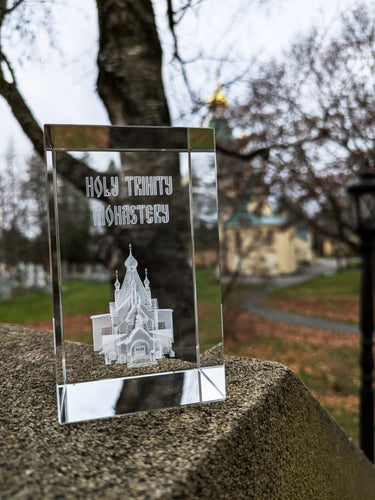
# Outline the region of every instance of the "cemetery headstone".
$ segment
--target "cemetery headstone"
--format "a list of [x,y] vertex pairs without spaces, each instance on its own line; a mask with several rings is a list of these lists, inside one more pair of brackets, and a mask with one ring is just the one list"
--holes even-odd
[[10,276],[8,272],[3,272],[0,276],[0,299],[1,301],[5,301],[10,300],[11,296],[11,283]]

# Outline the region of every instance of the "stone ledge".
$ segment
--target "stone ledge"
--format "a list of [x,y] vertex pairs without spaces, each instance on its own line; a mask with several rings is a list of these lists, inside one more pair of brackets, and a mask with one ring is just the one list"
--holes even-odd
[[187,499],[308,499],[312,498],[360,500],[375,499],[375,473],[372,465],[314,398],[295,373],[279,363],[232,357],[226,358],[227,401],[138,414],[112,419],[61,426],[57,423],[52,333],[19,326],[0,324],[0,392],[1,396],[0,427],[1,452],[0,467],[1,499],[44,498],[68,498]]

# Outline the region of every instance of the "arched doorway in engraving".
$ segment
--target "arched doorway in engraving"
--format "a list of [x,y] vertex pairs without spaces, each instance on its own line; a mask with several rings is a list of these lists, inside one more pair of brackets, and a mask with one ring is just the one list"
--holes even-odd
[[141,339],[137,341],[132,345],[132,356],[133,362],[139,363],[140,362],[149,362],[150,360],[150,347],[146,341],[142,339]]

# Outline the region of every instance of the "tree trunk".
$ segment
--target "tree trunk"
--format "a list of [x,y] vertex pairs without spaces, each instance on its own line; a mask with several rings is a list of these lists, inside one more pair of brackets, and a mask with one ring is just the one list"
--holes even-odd
[[[172,176],[174,195],[168,198],[155,197],[132,200],[137,203],[169,203],[171,210],[170,222],[166,224],[132,226],[131,232],[125,228],[118,227],[106,235],[102,248],[108,262],[116,257],[119,272],[123,271],[129,243],[133,244],[133,252],[138,262],[141,277],[144,267],[148,268],[153,295],[158,299],[161,308],[172,308],[174,312],[175,340],[174,350],[179,357],[191,360],[195,358],[195,346],[192,265],[189,261],[190,237],[190,226],[185,196],[182,191],[178,153],[131,153],[121,153],[121,171],[123,175]],[[151,0],[97,0],[99,27],[99,41],[97,89],[113,125],[170,126],[170,117],[162,79],[162,52],[155,22],[155,17]],[[115,203],[129,203],[129,198],[119,199]]]
[[106,107],[111,123],[115,125],[170,125],[170,117],[162,79],[162,52],[155,22],[155,17],[151,0],[97,0],[99,27],[99,43],[98,64],[99,72],[97,82],[98,92]]
[[[155,18],[151,0],[97,0],[99,29],[98,74],[97,87],[98,93],[107,109],[112,125],[137,125],[170,126],[170,117],[162,79],[162,52],[155,22]],[[150,225],[147,231],[142,228],[129,232],[126,228],[106,233],[105,243],[97,249],[104,254],[105,262],[109,262],[113,255],[121,255],[123,264],[128,243],[133,243],[138,261],[145,267],[149,267],[154,296],[158,298],[162,308],[173,307],[175,322],[181,326],[175,345],[176,354],[180,351],[183,358],[195,359],[195,342],[192,294],[193,287],[191,275],[193,263],[188,260],[190,240],[190,226],[180,179],[178,154],[127,153],[122,155],[122,172],[133,175],[169,175],[173,176],[174,194],[170,201],[173,218],[161,232],[158,227]],[[21,93],[11,66],[0,46],[0,95],[6,100],[19,124],[34,146],[39,155],[43,156],[43,133]],[[85,176],[94,176],[98,174],[81,160],[75,158],[66,153],[61,153],[60,174],[85,193]],[[6,0],[0,0],[0,30],[6,13]]]

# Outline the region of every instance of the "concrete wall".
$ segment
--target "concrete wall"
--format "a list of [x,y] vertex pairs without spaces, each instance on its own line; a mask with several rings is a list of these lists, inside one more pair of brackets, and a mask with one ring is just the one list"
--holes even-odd
[[[138,414],[109,420],[87,422],[62,426],[57,424],[52,334],[28,328],[0,324],[0,443],[0,499],[54,498],[186,499],[226,499],[230,500],[253,499],[303,499],[371,500],[375,498],[375,475],[374,468],[315,399],[294,373],[281,364],[234,357],[226,358],[228,399],[223,402]],[[92,347],[75,344],[83,364],[86,355],[91,357]]]

